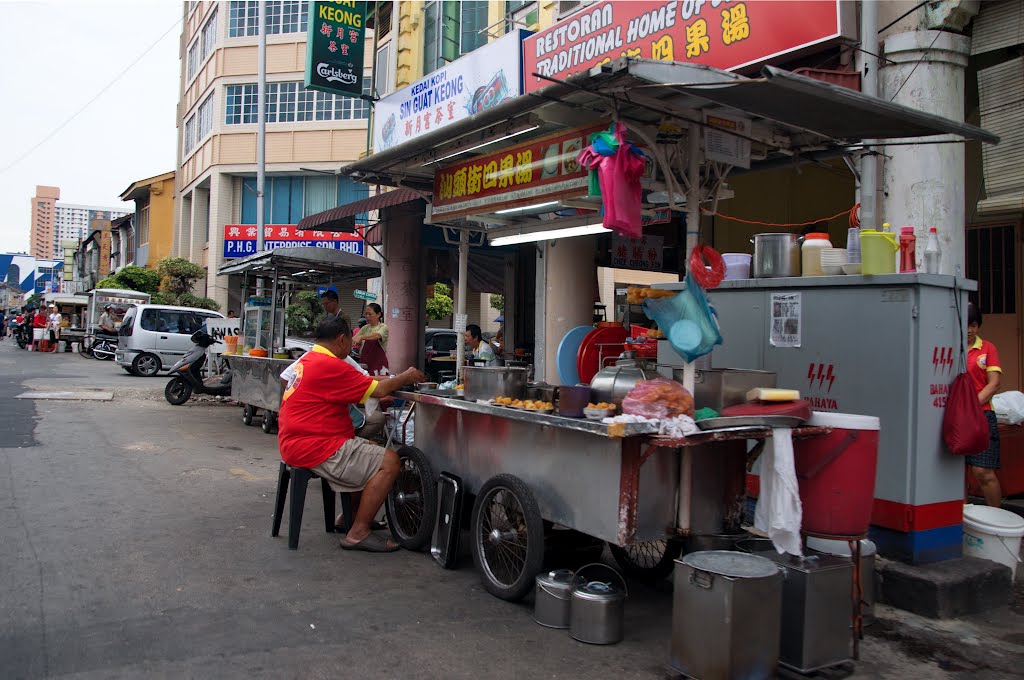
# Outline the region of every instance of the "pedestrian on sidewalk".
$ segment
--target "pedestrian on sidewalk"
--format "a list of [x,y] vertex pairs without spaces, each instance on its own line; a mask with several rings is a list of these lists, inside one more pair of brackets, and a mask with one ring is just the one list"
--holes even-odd
[[48,326],[50,342],[52,347],[50,351],[56,353],[58,350],[58,343],[61,331],[62,317],[55,305],[50,305],[50,313],[48,317]]
[[979,484],[988,505],[994,507],[1001,507],[1002,495],[1000,483],[995,471],[1000,469],[1000,439],[996,414],[991,405],[991,399],[999,388],[1002,370],[996,348],[991,342],[984,340],[978,335],[982,322],[982,312],[973,304],[969,304],[967,317],[968,365],[968,374],[978,394],[978,398],[985,416],[988,422],[990,435],[989,448],[984,452],[966,457],[965,461],[972,474]]

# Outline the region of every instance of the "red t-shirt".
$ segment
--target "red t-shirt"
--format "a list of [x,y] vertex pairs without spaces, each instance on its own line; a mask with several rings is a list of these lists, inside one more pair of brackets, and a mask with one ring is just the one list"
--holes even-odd
[[45,328],[47,325],[47,317],[45,314],[41,314],[37,313],[33,318],[33,324],[32,324],[34,328]]
[[[983,340],[977,336],[975,342],[969,350],[967,355],[968,373],[977,392],[981,391],[987,385],[989,372],[1002,372],[1001,366],[996,348],[991,342]],[[982,404],[982,410],[992,410],[991,403]]]
[[343,443],[355,436],[354,428],[349,412],[349,404],[365,403],[377,385],[377,381],[363,374],[319,345],[315,345],[312,351],[306,353],[296,366],[296,377],[283,395],[279,419],[279,431],[278,435],[280,454],[285,464],[305,468],[312,468],[322,463],[334,454]]

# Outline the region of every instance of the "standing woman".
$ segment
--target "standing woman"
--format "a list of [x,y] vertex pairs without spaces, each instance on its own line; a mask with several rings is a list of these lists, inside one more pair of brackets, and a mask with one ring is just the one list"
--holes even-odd
[[984,340],[978,335],[982,322],[982,314],[975,305],[971,304],[968,308],[967,320],[968,362],[968,374],[978,394],[978,398],[985,416],[988,421],[990,434],[989,448],[984,452],[966,457],[966,462],[972,474],[979,484],[988,505],[994,507],[1001,507],[1002,495],[1000,483],[995,471],[1000,468],[1000,439],[996,415],[991,406],[991,399],[999,388],[1002,371],[997,351],[992,343]]
[[382,321],[382,307],[376,303],[369,303],[364,310],[364,315],[368,323],[360,329],[353,339],[353,344],[361,344],[360,357],[361,363],[365,364],[370,375],[379,375],[388,374],[388,360],[386,354],[388,335],[388,328]]

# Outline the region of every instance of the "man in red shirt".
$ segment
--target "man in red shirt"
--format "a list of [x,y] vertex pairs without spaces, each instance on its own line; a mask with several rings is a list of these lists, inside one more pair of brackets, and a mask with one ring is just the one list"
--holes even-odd
[[989,424],[990,434],[989,448],[984,452],[966,457],[966,463],[980,486],[988,505],[994,507],[1001,507],[1002,499],[1000,482],[994,470],[1000,469],[1000,440],[997,419],[991,405],[991,399],[997,391],[1000,383],[1002,371],[996,347],[991,342],[983,340],[978,334],[982,321],[982,314],[976,306],[972,304],[968,307],[967,324],[967,339],[969,347],[967,357],[967,372],[978,394],[978,398]]
[[310,469],[328,482],[335,491],[353,493],[355,512],[352,526],[341,542],[341,548],[377,552],[389,552],[399,549],[397,544],[371,531],[371,523],[379,511],[399,472],[398,454],[356,436],[349,412],[349,404],[365,403],[368,398],[387,396],[404,385],[424,380],[423,373],[413,368],[379,381],[356,370],[344,360],[353,347],[351,331],[345,318],[331,316],[321,321],[315,332],[316,344],[295,366],[296,375],[283,394],[279,420],[279,447],[282,460],[288,465]]

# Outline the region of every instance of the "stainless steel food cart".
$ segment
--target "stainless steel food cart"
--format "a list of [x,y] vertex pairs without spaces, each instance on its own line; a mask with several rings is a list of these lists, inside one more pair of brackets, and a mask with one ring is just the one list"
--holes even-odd
[[232,374],[232,399],[243,405],[243,424],[252,425],[262,409],[261,427],[265,433],[272,433],[276,424],[276,415],[279,410],[283,391],[280,379],[280,375],[292,360],[234,355],[221,355],[227,362]]

